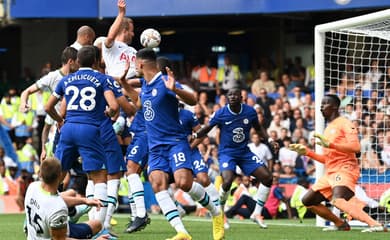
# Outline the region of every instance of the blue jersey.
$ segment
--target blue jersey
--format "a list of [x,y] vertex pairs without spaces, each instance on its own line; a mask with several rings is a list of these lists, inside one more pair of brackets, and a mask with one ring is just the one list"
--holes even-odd
[[[179,120],[178,101],[175,93],[166,88],[161,72],[158,72],[151,82],[147,83],[143,80],[141,96],[146,129],[148,134],[148,142],[150,150],[159,145],[176,144],[181,141],[187,141],[187,136]],[[178,85],[179,89],[182,86]]]
[[106,105],[106,102],[104,96],[104,92],[109,90],[112,91],[113,85],[108,80],[108,76],[93,70],[90,68],[80,68],[80,70],[66,76],[59,82],[53,95],[59,98],[64,95],[67,105],[67,111],[66,122],[73,123],[81,123],[90,124],[98,126],[106,117],[104,113]]
[[196,116],[191,111],[184,109],[179,109],[180,122],[184,128],[185,133],[187,136],[192,134],[192,131],[195,126],[199,125],[199,122]]
[[251,107],[245,104],[241,104],[241,110],[239,113],[235,113],[230,110],[229,105],[227,105],[216,112],[214,116],[210,119],[209,124],[211,126],[217,125],[220,129],[220,138],[219,153],[242,153],[242,151],[249,151],[247,145],[250,138],[250,130],[254,122],[258,121],[257,114],[253,107]]

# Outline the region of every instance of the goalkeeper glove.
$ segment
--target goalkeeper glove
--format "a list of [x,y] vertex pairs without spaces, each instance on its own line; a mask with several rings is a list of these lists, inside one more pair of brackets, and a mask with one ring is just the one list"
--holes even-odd
[[300,144],[290,144],[289,147],[289,149],[296,152],[300,155],[306,155],[307,153],[306,147],[304,145]]
[[315,132],[314,137],[318,139],[318,140],[320,140],[315,143],[323,147],[328,148],[330,147],[330,143],[328,139],[324,138],[326,137],[320,134],[316,133]]

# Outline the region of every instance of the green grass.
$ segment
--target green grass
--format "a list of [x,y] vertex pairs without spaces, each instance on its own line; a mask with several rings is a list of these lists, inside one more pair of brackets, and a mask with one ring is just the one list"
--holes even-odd
[[[231,228],[226,231],[225,240],[245,240],[253,239],[276,240],[355,240],[386,240],[390,239],[390,233],[361,233],[359,228],[354,228],[348,232],[322,232],[320,228],[314,227],[315,219],[308,219],[301,223],[296,220],[281,220],[269,220],[265,222],[268,224],[268,229],[261,229],[251,221],[246,220],[242,221],[238,220],[230,220]],[[140,232],[129,234],[122,233],[127,222],[128,214],[119,214],[114,216],[118,223],[113,230],[120,235],[120,239],[145,240],[161,240],[175,235],[175,232],[161,215],[153,215],[151,224],[147,228]],[[25,239],[22,229],[22,225],[24,218],[23,214],[5,214],[0,216],[0,239],[15,240]],[[212,239],[211,219],[186,216],[183,220],[186,227],[191,234],[194,240],[203,240]]]

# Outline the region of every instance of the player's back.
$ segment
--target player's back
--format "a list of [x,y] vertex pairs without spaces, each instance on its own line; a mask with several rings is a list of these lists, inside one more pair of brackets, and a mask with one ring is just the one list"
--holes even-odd
[[143,134],[146,133],[145,120],[144,121],[143,111],[141,107],[136,113],[133,119],[129,128],[129,132],[135,134],[135,135],[139,134]]
[[73,123],[91,124],[94,125],[99,126],[101,122],[106,118],[104,113],[106,105],[106,102],[104,96],[104,91],[108,90],[112,90],[112,86],[107,80],[107,76],[89,68],[81,68],[80,70],[63,78],[57,87],[56,92],[65,97],[67,105],[67,109],[66,122]]
[[68,210],[66,205],[62,198],[57,194],[53,195],[45,191],[41,186],[41,182],[37,181],[30,184],[27,190],[25,198],[25,211],[27,224],[28,238],[26,239],[39,239],[51,239],[50,232],[50,228],[62,228],[67,226]]
[[180,123],[179,119],[178,102],[175,93],[167,89],[162,78],[161,72],[156,75],[152,81],[147,84],[143,83],[142,88],[141,97],[143,108],[146,129],[148,134],[149,146],[151,150],[155,146],[160,145],[176,143],[183,140],[187,141],[187,135],[185,135],[183,127]]
[[220,152],[224,152],[235,153],[239,154],[240,152],[249,150],[248,145],[247,147],[250,137],[250,130],[253,125],[253,121],[258,121],[256,111],[251,107],[245,104],[241,104],[241,110],[238,114],[231,111],[228,105],[218,110],[210,120],[209,124],[213,126],[217,124],[220,129],[220,137],[221,139],[219,149]]

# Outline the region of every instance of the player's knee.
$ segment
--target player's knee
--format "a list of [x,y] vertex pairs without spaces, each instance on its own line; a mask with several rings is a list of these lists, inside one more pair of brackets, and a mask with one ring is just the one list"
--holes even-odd
[[305,206],[309,208],[313,205],[313,203],[310,198],[311,197],[309,197],[305,195],[304,197],[303,195],[302,202],[304,205]]
[[204,187],[206,187],[210,185],[210,181],[207,174],[198,174],[196,177],[196,181]]
[[92,234],[95,235],[99,232],[100,232],[103,227],[101,222],[98,220],[90,220],[89,222],[88,220],[88,225],[89,225],[92,231]]
[[191,182],[187,181],[186,181],[183,179],[179,179],[179,180],[175,182],[177,187],[183,190],[183,191],[188,192],[191,190],[192,186],[192,180]]

